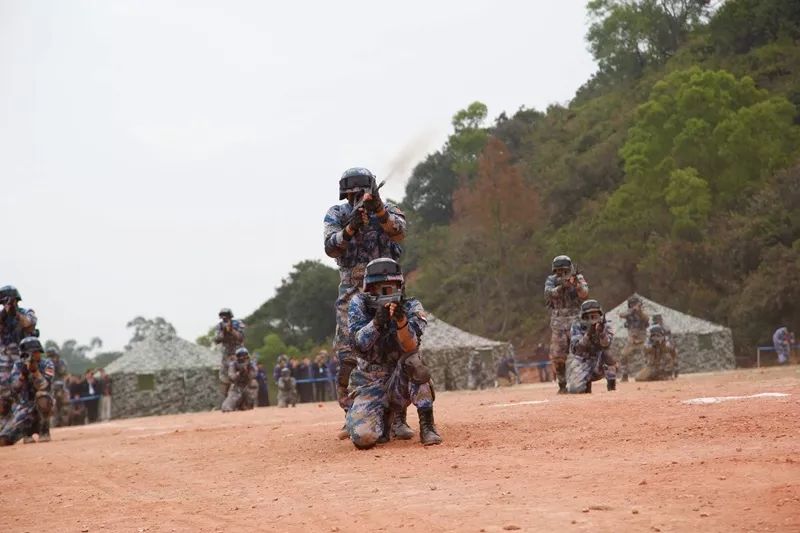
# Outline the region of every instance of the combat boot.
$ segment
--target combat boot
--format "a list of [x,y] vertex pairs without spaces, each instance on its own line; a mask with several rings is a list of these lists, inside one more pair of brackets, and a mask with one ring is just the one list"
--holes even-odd
[[584,392],[587,394],[591,394],[592,392],[592,381],[588,381]]
[[616,389],[616,380],[614,379],[611,379],[607,380],[607,390],[610,391],[615,391]]
[[24,445],[25,444],[35,443],[36,442],[32,436],[24,436],[23,441]]
[[39,435],[38,441],[39,443],[46,442],[50,442],[51,438],[49,432],[42,434]]
[[426,409],[418,408],[418,412],[420,425],[420,441],[425,446],[441,444],[442,440],[435,427],[433,413],[433,407]]
[[390,441],[392,435],[395,417],[395,413],[388,408],[384,415],[383,425],[382,432],[377,441],[377,444],[382,444],[386,443]]
[[624,382],[628,382],[629,380],[628,374],[623,372],[621,381]]
[[558,385],[558,390],[557,394],[567,394],[566,382],[559,382]]
[[403,408],[394,418],[392,426],[392,434],[396,439],[403,440],[408,440],[413,438],[414,432],[407,423],[406,419],[407,413],[407,408]]
[[[349,438],[350,437],[349,432],[346,421],[337,433],[337,438],[340,440],[344,440]],[[347,411],[345,411],[345,418],[347,415]]]

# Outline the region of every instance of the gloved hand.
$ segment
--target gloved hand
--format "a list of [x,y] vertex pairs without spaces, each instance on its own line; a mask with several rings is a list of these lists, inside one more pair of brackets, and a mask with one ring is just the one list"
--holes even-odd
[[365,199],[363,205],[366,210],[371,213],[374,213],[378,211],[383,207],[383,203],[379,193],[377,190],[370,193],[366,193],[365,197],[370,199]]
[[363,227],[367,224],[368,220],[368,216],[363,208],[359,208],[356,215],[352,219],[349,223],[348,227],[353,235],[354,235]]
[[383,306],[378,309],[374,318],[373,319],[374,324],[378,329],[382,329],[388,324],[389,318],[389,311],[388,306]]
[[392,316],[395,321],[398,325],[398,326],[402,323],[407,321],[407,317],[404,306],[400,303],[396,304],[392,304],[394,307],[394,311]]

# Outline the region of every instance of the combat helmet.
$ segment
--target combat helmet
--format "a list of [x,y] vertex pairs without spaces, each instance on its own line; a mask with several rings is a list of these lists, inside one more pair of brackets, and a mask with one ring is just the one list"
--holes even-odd
[[348,193],[366,192],[375,188],[376,180],[376,176],[368,169],[361,167],[353,167],[344,171],[339,181],[339,200],[346,199]]
[[573,274],[574,268],[572,261],[570,257],[565,255],[560,255],[555,257],[552,261],[552,272],[555,273],[559,269],[567,268],[571,271],[569,272]]
[[639,304],[643,303],[640,297],[636,295],[633,295],[628,298],[627,302],[628,308],[631,308],[638,304]]
[[586,320],[589,313],[595,311],[599,312],[602,316],[604,313],[602,307],[597,300],[590,299],[585,301],[581,305],[580,312],[580,316],[582,320]]
[[30,336],[25,338],[19,343],[19,347],[20,351],[24,354],[30,354],[36,352],[45,352],[40,340],[36,337]]
[[8,298],[13,298],[17,302],[22,300],[21,296],[18,290],[13,285],[7,285],[0,288],[0,302],[4,303]]
[[663,326],[663,315],[659,313],[655,313],[657,314],[653,314],[651,318],[653,323],[659,325]]
[[46,349],[46,355],[51,358],[54,357],[60,357],[60,354],[58,349],[54,347],[51,347]]
[[656,324],[648,327],[648,334],[651,339],[658,341],[662,340],[665,336],[665,331],[661,325]]
[[284,376],[288,376],[291,374],[291,370],[287,367],[285,367],[281,369],[281,375]]
[[227,317],[229,318],[233,318],[233,314],[231,309],[229,308],[223,308],[219,310],[218,316],[221,318]]
[[248,349],[244,347],[241,347],[236,350],[235,355],[237,359],[238,359],[251,356],[248,350]]
[[400,265],[392,259],[388,258],[379,258],[373,260],[366,265],[363,286],[365,290],[372,284],[384,282],[399,282],[402,286],[404,279]]

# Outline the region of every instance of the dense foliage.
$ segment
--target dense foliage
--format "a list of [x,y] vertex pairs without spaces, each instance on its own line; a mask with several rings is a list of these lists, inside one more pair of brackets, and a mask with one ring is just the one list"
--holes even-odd
[[411,273],[411,289],[434,313],[483,335],[512,340],[523,346],[541,338],[548,325],[540,291],[552,257],[562,252],[572,256],[588,278],[594,295],[610,308],[635,290],[673,307],[732,327],[739,351],[749,351],[755,343],[768,341],[773,330],[782,323],[799,327],[800,205],[800,3],[788,0],[729,0],[713,10],[706,0],[594,0],[587,4],[592,23],[586,38],[600,68],[567,106],[552,106],[543,112],[523,108],[509,118],[504,113],[487,126],[487,108],[477,101],[455,115],[453,133],[443,147],[418,164],[409,180],[403,205],[412,223],[404,264]]

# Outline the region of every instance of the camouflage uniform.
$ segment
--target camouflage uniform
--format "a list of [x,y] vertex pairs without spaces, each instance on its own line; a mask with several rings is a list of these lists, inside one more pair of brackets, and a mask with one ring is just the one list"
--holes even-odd
[[[365,294],[357,293],[350,301],[348,321],[354,349],[357,357],[357,368],[350,373],[349,392],[352,403],[347,415],[347,427],[352,441],[358,448],[370,448],[388,431],[386,416],[388,410],[399,412],[412,403],[420,410],[429,410],[433,408],[434,394],[430,383],[418,384],[410,380],[403,364],[404,355],[396,337],[396,322],[390,322],[382,335],[373,322],[375,311],[368,308]],[[408,322],[408,331],[418,342],[428,324],[420,301],[409,298],[402,303]]]
[[28,368],[28,361],[20,360],[15,363],[10,380],[11,388],[16,400],[10,416],[0,430],[0,444],[8,445],[16,443],[20,438],[30,437],[35,433],[39,433],[40,439],[49,433],[48,421],[54,404],[51,394],[51,386],[55,371],[53,363],[48,359],[40,359],[38,363],[39,377],[34,379],[31,375]]
[[0,310],[0,349],[11,344],[18,344],[26,337],[34,335],[37,323],[37,318],[33,309],[17,308],[16,315],[10,315],[6,313],[5,309]]
[[[257,392],[257,384],[256,380],[257,368],[253,362],[249,361],[245,363],[234,361],[228,365],[228,376],[230,385],[227,396],[222,405],[222,412],[228,412],[238,410],[249,410],[254,408]],[[255,394],[253,388],[255,382]]]
[[55,404],[53,412],[53,422],[56,427],[67,425],[69,406],[69,394],[66,380],[69,374],[66,362],[59,357],[58,360],[50,359],[53,362],[55,373],[52,385],[52,393],[54,398]]
[[574,321],[579,317],[581,302],[587,299],[589,290],[588,284],[580,273],[575,276],[576,281],[575,285],[566,287],[561,283],[558,275],[552,274],[547,277],[544,288],[544,294],[546,305],[551,310],[550,329],[551,327],[550,356],[560,389],[563,390],[566,383],[566,360],[570,350],[570,329]]
[[369,213],[369,223],[347,241],[344,231],[353,208],[349,203],[333,205],[328,211],[324,219],[324,247],[327,255],[335,259],[339,268],[340,278],[338,297],[335,304],[336,320],[336,330],[333,345],[339,364],[337,375],[337,396],[340,406],[347,411],[352,402],[347,391],[349,374],[357,362],[352,352],[348,330],[348,309],[350,301],[355,294],[359,292],[363,279],[365,266],[372,260],[383,257],[399,260],[402,250],[399,243],[405,237],[406,227],[405,216],[399,208],[387,203],[383,204],[389,218],[382,224],[374,213]]
[[622,380],[627,381],[631,358],[635,357],[634,353],[640,353],[644,347],[649,321],[649,317],[640,306],[620,313],[620,318],[624,319],[624,325],[628,330],[628,337],[626,343],[621,352],[620,361],[620,370],[622,374]]
[[290,405],[296,407],[297,397],[296,379],[288,375],[283,375],[278,379],[277,386],[277,401],[278,407],[286,408]]
[[19,359],[19,352],[16,344],[12,344],[0,349],[0,426],[5,423],[6,419],[10,416],[14,400],[14,395],[11,386],[11,376],[15,364]]
[[610,353],[609,348],[613,339],[613,331],[609,324],[603,318],[604,330],[598,334],[593,334],[590,330],[590,324],[586,321],[580,319],[573,322],[571,330],[570,352],[566,362],[567,391],[571,394],[591,392],[591,382],[598,380],[605,376],[610,384],[616,380],[616,362]]
[[[644,346],[645,366],[636,374],[636,381],[655,381],[672,379],[677,376],[678,364],[677,352],[675,348],[666,337],[655,343],[649,334]],[[652,328],[648,328],[648,333]]]
[[231,363],[235,362],[235,351],[244,346],[244,335],[245,327],[244,323],[236,319],[231,319],[231,333],[225,330],[226,325],[224,321],[220,321],[217,325],[214,343],[221,345],[222,351],[222,355],[219,372],[219,377],[221,384],[221,392],[226,398],[231,383],[228,370]]

